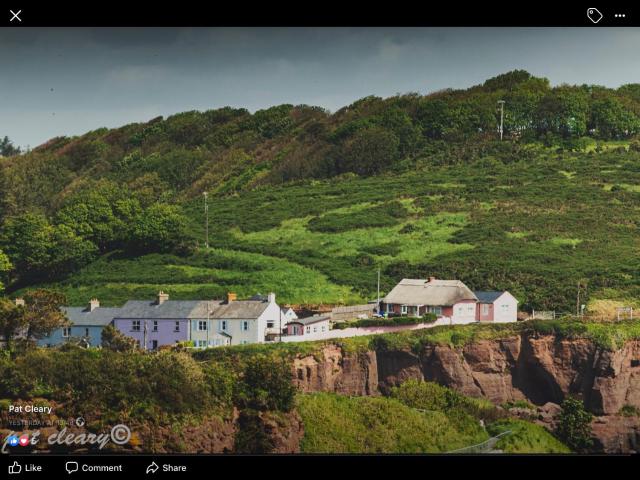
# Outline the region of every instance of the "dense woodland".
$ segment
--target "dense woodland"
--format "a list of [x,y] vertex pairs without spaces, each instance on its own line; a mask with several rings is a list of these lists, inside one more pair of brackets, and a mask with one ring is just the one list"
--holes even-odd
[[[76,138],[58,137],[28,152],[19,152],[6,137],[0,145],[0,279],[7,293],[34,286],[51,285],[64,291],[75,304],[95,296],[114,305],[132,297],[148,297],[161,286],[180,298],[221,296],[229,288],[246,295],[270,289],[291,303],[351,303],[371,298],[376,289],[376,270],[381,268],[384,291],[402,277],[434,275],[459,278],[475,289],[509,289],[521,300],[521,307],[575,310],[577,289],[581,290],[583,301],[636,298],[640,283],[637,252],[640,217],[640,83],[613,89],[591,85],[551,87],[548,80],[515,70],[465,90],[443,90],[426,95],[411,93],[388,98],[366,97],[334,113],[307,105],[282,105],[255,112],[231,108],[189,112],[113,129],[99,129]],[[209,192],[211,250],[204,250],[202,192]],[[504,141],[498,139],[499,100],[505,100]]]

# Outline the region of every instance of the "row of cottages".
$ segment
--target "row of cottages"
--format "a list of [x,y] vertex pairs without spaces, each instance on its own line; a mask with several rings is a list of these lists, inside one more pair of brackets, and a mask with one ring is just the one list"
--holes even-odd
[[87,307],[62,307],[68,317],[70,326],[59,329],[39,341],[40,346],[53,346],[74,338],[88,346],[100,346],[102,329],[111,323],[124,334],[135,339],[141,347],[151,350],[189,340],[198,348],[257,343],[273,340],[283,329],[288,319],[293,320],[297,318],[292,309],[281,309],[272,293],[266,296],[257,295],[248,300],[237,300],[236,295],[230,292],[225,301],[211,300],[195,300],[191,301],[169,300],[169,295],[160,291],[154,301],[131,300],[118,308],[100,307],[99,301],[93,298]]
[[517,322],[517,312],[518,300],[507,291],[472,291],[462,282],[458,280],[440,280],[430,276],[429,279],[404,279],[393,288],[381,302],[380,311],[389,314],[408,316],[421,316],[427,313],[434,313],[439,318],[446,319],[452,323],[459,324],[478,322]]

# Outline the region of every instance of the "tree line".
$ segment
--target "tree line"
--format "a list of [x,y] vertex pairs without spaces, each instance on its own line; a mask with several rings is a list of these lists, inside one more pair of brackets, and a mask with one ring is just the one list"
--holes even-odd
[[154,252],[187,252],[191,247],[191,238],[186,231],[186,220],[179,206],[142,198],[127,187],[108,180],[103,179],[84,186],[68,197],[54,215],[50,216],[36,212],[27,212],[5,218],[0,233],[0,280],[14,287],[60,279],[86,265],[102,253],[117,250],[129,255],[136,255]]

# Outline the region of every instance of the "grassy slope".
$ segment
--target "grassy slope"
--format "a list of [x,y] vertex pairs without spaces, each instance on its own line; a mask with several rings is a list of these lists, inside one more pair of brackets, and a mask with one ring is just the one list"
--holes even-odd
[[[588,280],[587,298],[594,308],[604,299],[633,304],[640,291],[640,267],[638,226],[640,222],[640,172],[636,169],[638,153],[606,150],[602,153],[556,153],[540,148],[535,162],[516,161],[507,165],[487,159],[474,164],[449,167],[419,167],[407,173],[366,178],[350,177],[252,190],[233,197],[213,197],[210,204],[211,226],[210,243],[217,248],[208,256],[199,254],[187,259],[153,255],[131,260],[104,259],[73,276],[62,285],[74,303],[83,303],[92,295],[111,303],[119,303],[132,295],[148,297],[161,287],[178,297],[220,296],[232,288],[243,295],[274,290],[283,301],[295,303],[354,303],[375,295],[377,266],[382,268],[382,289],[387,292],[401,277],[431,274],[459,278],[475,289],[509,289],[521,300],[521,307],[570,311],[575,303],[576,280]],[[200,200],[186,205],[195,235],[203,238]]]
[[305,426],[305,434],[301,446],[303,452],[308,453],[434,453],[443,452],[486,440],[488,435],[467,436],[458,432],[442,412],[431,412],[425,413],[412,409],[393,399],[369,397],[347,397],[333,394],[319,393],[298,396],[297,405]]
[[501,420],[489,425],[487,429],[490,434],[494,436],[505,431],[511,431],[511,434],[502,437],[497,443],[495,448],[506,453],[520,454],[521,453],[571,453],[570,449],[541,426],[521,420],[509,419],[511,420]]
[[485,432],[479,429],[473,434],[460,431],[444,412],[436,411],[422,412],[411,408],[394,399],[381,397],[349,397],[325,393],[302,394],[297,397],[297,406],[305,426],[305,435],[301,444],[302,451],[306,453],[442,453],[479,443],[499,433],[509,429],[512,433],[499,441],[496,448],[508,453],[570,453],[569,449],[542,427],[522,420],[500,420],[490,425]]

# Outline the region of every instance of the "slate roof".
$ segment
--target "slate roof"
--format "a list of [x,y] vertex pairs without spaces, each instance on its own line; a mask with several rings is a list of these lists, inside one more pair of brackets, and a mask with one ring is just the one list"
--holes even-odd
[[294,320],[289,321],[288,323],[298,323],[304,325],[309,325],[323,321],[329,320],[330,318],[329,316],[316,315],[309,317],[301,318]]
[[167,300],[159,305],[157,301],[139,300],[130,300],[124,304],[116,318],[135,319],[182,319],[207,318],[207,308],[211,309],[209,317],[213,318],[213,311],[222,303],[218,301],[190,300]]
[[257,319],[266,309],[269,305],[269,301],[255,300],[236,300],[229,303],[221,303],[213,312],[210,318],[215,319]]
[[448,280],[402,279],[382,301],[388,304],[396,304],[414,306],[420,305],[435,306],[450,306],[462,300],[472,300],[477,301],[476,295],[462,282],[458,280]]
[[474,291],[474,293],[478,299],[479,303],[492,303],[506,292],[500,291]]
[[98,307],[91,311],[86,307],[62,307],[62,310],[66,315],[72,325],[85,326],[106,326],[117,316],[121,310],[120,308],[114,308]]

